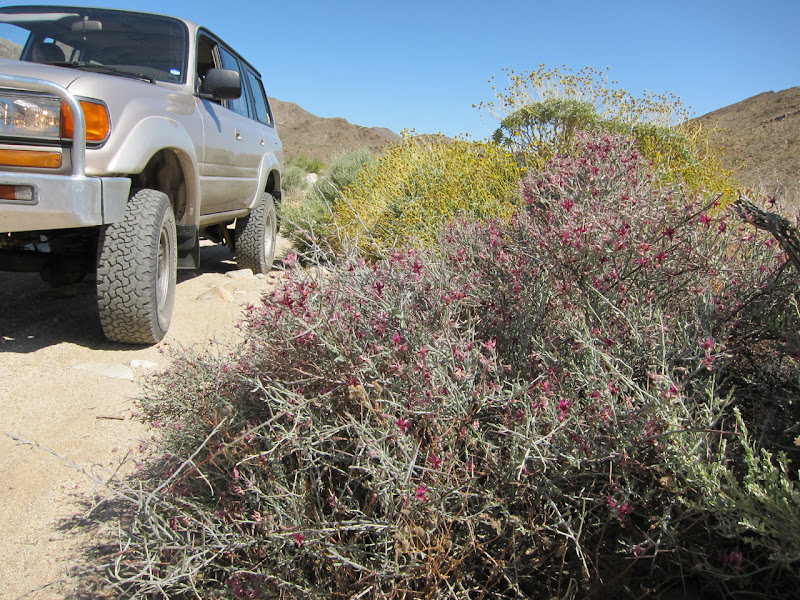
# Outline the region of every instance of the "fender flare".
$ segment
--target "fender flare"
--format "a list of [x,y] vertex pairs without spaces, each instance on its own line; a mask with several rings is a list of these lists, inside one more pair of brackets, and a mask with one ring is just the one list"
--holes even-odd
[[271,173],[275,172],[279,179],[277,188],[280,192],[282,185],[280,178],[282,178],[281,165],[279,160],[273,152],[267,152],[262,158],[259,173],[259,179],[258,188],[251,210],[256,208],[260,201],[261,196],[261,192],[266,190],[267,186],[267,182]]
[[147,117],[139,122],[127,136],[108,164],[108,171],[113,173],[128,174],[140,173],[147,165],[155,154],[163,150],[172,150],[177,155],[183,171],[186,187],[187,214],[184,222],[188,225],[198,225],[200,213],[199,208],[199,177],[198,162],[194,144],[188,132],[175,120],[162,117]]

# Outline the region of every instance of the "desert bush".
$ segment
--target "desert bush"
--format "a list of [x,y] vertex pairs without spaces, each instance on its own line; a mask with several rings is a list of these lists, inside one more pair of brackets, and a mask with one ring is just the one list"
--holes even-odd
[[282,212],[282,235],[292,242],[295,249],[303,254],[310,251],[319,244],[327,245],[324,240],[336,240],[337,236],[336,229],[333,225],[333,211],[332,206],[340,195],[342,190],[352,183],[361,170],[375,162],[375,157],[367,148],[343,151],[330,162],[329,174],[306,186],[304,195],[292,202],[287,203]]
[[408,243],[426,245],[434,242],[442,226],[459,215],[479,219],[511,215],[517,203],[517,189],[520,172],[511,155],[493,143],[479,143],[439,136],[415,136],[407,132],[403,140],[392,146],[373,164],[364,169],[350,186],[346,188],[334,207],[335,218],[339,227],[337,234],[353,240],[364,254],[383,257],[399,244]]
[[289,193],[301,190],[304,186],[307,172],[301,167],[297,165],[289,165],[285,167],[283,175],[282,184],[284,190]]
[[297,156],[291,158],[286,162],[290,165],[298,166],[307,173],[323,173],[326,169],[326,164],[319,157],[313,157],[309,158],[306,154],[302,153]]
[[320,179],[309,192],[311,196],[317,196],[317,200],[323,201],[329,205],[333,205],[338,199],[342,191],[354,182],[361,171],[369,166],[374,164],[376,160],[373,154],[366,148],[353,150],[347,150],[336,156],[331,163],[329,175]]
[[[798,281],[773,243],[746,224],[713,209],[716,200],[663,185],[633,141],[617,136],[579,136],[575,154],[554,158],[522,185],[524,208],[509,220],[455,221],[442,232],[438,251],[405,248],[371,264],[355,253],[309,270],[289,258],[287,271],[261,304],[247,308],[241,342],[231,349],[178,354],[169,370],[151,381],[140,408],[159,433],[155,462],[125,494],[135,508],[109,572],[110,583],[124,596],[268,598],[519,598],[634,597],[662,590],[690,574],[728,598],[755,589],[774,597],[792,597],[798,582],[795,534],[773,528],[760,512],[776,503],[789,513],[796,511],[795,464],[762,455],[729,407],[742,405],[736,382],[760,380],[768,362],[771,377],[796,384],[797,311],[783,310]],[[776,559],[758,550],[764,546],[781,555]]]
[[576,143],[575,132],[591,130],[631,136],[638,140],[640,151],[658,166],[654,171],[667,183],[685,183],[694,191],[705,190],[721,194],[721,204],[726,205],[733,201],[737,183],[732,170],[723,167],[717,152],[708,144],[708,134],[699,122],[691,122],[689,113],[677,96],[668,93],[658,94],[647,91],[639,98],[620,87],[617,81],[609,81],[607,72],[587,67],[574,74],[571,69],[549,68],[542,64],[538,69],[519,74],[509,70],[507,87],[501,91],[494,85],[496,100],[480,104],[480,108],[497,118],[500,124],[494,135],[494,140],[510,148],[524,165],[536,168],[552,156],[571,152]]

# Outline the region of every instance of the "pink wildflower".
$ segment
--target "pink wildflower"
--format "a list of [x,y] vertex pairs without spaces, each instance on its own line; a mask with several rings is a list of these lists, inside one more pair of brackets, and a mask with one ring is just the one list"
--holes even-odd
[[426,503],[428,500],[428,493],[429,489],[423,485],[419,485],[416,490],[416,498],[419,502]]
[[407,431],[411,424],[411,422],[407,420],[403,417],[401,416],[396,422],[396,424],[401,431],[401,433],[405,435]]
[[706,350],[710,350],[714,348],[716,341],[712,336],[706,339],[699,341],[698,344],[700,347]]

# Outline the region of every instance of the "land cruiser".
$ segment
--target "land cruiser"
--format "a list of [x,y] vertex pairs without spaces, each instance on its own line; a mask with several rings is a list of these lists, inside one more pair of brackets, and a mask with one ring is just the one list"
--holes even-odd
[[259,71],[209,30],[187,20],[142,12],[65,6],[20,6],[0,8],[0,38],[5,48],[15,48],[16,59],[0,59],[0,271],[38,271],[44,280],[56,285],[76,283],[87,274],[95,274],[100,321],[107,338],[118,342],[152,344],[162,339],[169,326],[173,309],[177,268],[197,268],[200,238],[229,245],[239,266],[263,274],[271,269],[276,236],[276,206],[281,200],[282,148]]

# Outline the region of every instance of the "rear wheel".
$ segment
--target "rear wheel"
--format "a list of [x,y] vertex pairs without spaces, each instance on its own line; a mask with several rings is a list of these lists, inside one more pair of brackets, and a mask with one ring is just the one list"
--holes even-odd
[[135,192],[128,201],[124,219],[109,226],[101,236],[98,253],[97,276],[97,291],[100,320],[105,334],[109,340],[134,344],[153,344],[161,340],[168,330],[173,312],[177,268],[176,227],[174,215],[168,198],[164,193],[144,188]]
[[237,220],[235,248],[237,265],[242,269],[250,268],[254,274],[266,274],[271,270],[274,258],[277,234],[275,205],[271,193],[262,193],[261,201],[258,207],[247,216]]

